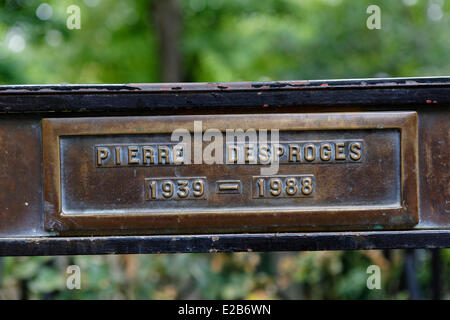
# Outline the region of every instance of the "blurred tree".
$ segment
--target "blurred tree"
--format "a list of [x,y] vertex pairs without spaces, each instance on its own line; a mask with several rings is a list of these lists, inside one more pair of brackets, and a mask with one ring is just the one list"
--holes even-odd
[[160,1],[153,1],[153,15],[152,17],[155,22],[159,48],[159,59],[161,62],[162,70],[162,74],[161,78],[163,82],[178,82],[182,80],[182,54],[180,49],[181,43],[181,33],[182,25],[179,1],[177,0],[172,0]]
[[44,21],[35,14],[41,1],[1,0],[0,23],[0,83],[96,83],[149,82],[166,81],[161,69],[170,70],[171,78],[194,81],[283,80],[330,78],[348,78],[390,76],[432,76],[445,75],[450,72],[450,21],[448,14],[450,3],[439,0],[420,1],[410,0],[380,2],[381,14],[381,30],[369,30],[366,26],[366,8],[374,1],[324,0],[289,0],[267,1],[210,0],[162,1],[135,0],[129,1],[93,0],[79,1],[82,24],[81,30],[70,30],[66,28],[67,7],[74,2],[70,0],[48,0],[53,15]]

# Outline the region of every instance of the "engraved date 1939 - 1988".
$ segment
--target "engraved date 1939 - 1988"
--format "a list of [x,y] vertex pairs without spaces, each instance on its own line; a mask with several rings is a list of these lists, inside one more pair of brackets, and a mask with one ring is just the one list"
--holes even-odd
[[[251,183],[251,197],[254,199],[264,199],[313,197],[315,190],[315,176],[310,174],[305,174],[301,175],[287,175],[265,176],[252,176]],[[207,199],[207,181],[206,177],[159,177],[155,178],[148,178],[144,179],[145,200],[203,200]],[[218,194],[241,194],[240,189],[241,182],[238,180],[219,180],[215,183],[220,187],[215,190],[219,190]],[[223,192],[224,185],[236,186],[234,192]]]

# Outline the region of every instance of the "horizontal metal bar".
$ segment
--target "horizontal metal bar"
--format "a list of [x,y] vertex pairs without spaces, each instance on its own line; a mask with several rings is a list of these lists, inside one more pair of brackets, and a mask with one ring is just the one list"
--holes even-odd
[[0,256],[55,255],[121,254],[181,253],[204,252],[253,252],[276,251],[305,251],[328,250],[356,250],[379,249],[412,248],[450,248],[450,230],[433,231],[428,229],[421,231],[394,231],[302,233],[238,234],[192,235],[148,236],[116,236],[94,237],[78,237],[4,238],[0,239]]
[[80,93],[84,94],[93,93],[134,92],[173,92],[218,91],[239,91],[294,90],[317,88],[327,89],[341,87],[361,88],[388,87],[392,88],[426,86],[448,86],[450,83],[450,77],[408,77],[404,78],[374,78],[352,79],[307,80],[276,81],[258,82],[228,82],[164,83],[135,83],[113,84],[48,84],[26,85],[0,85],[0,95],[4,94],[19,93],[39,94],[46,93],[55,94],[63,92]]
[[23,86],[0,86],[0,113],[63,113],[66,117],[69,112],[79,113],[98,112],[106,113],[123,112],[143,112],[157,114],[173,114],[215,112],[219,113],[272,112],[302,112],[305,108],[326,107],[334,110],[344,107],[368,107],[378,110],[398,108],[435,107],[450,107],[450,76],[440,78],[402,78],[380,79],[301,81],[255,82],[221,83],[181,83],[149,84],[91,85],[45,85]]

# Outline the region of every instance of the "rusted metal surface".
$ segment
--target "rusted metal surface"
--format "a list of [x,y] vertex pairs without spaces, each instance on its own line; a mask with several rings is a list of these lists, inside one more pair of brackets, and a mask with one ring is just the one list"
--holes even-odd
[[42,185],[41,136],[41,123],[40,119],[6,119],[0,119],[0,237],[5,235],[24,236],[36,236],[46,234],[41,226],[43,225],[42,204]]
[[[98,234],[107,232],[138,233],[191,233],[269,231],[395,229],[415,226],[418,221],[417,142],[417,116],[415,112],[386,112],[382,113],[331,113],[309,114],[157,117],[135,117],[43,119],[44,165],[44,192],[46,228],[50,231]],[[274,129],[279,130],[279,149],[283,150],[279,160],[279,169],[271,176],[260,176],[261,165],[249,163],[197,164],[192,163],[175,165],[161,158],[161,147],[167,155],[174,156],[170,134],[178,128],[188,129],[194,136],[194,121],[202,121],[202,133],[215,128],[225,134],[225,130]],[[242,185],[242,192],[233,194],[216,193],[216,182],[227,179],[238,180]],[[145,149],[152,152],[153,159],[143,158]],[[230,154],[224,147],[222,159],[227,160]],[[359,147],[356,154],[350,150],[352,145]],[[154,192],[154,201],[145,193]],[[166,193],[161,187],[165,180]],[[250,147],[257,150],[256,144]]]
[[[254,83],[176,84],[154,84],[46,86],[0,86],[0,238],[0,255],[184,252],[267,250],[300,250],[450,247],[450,178],[449,174],[450,152],[450,78],[337,80]],[[90,117],[87,121],[96,126],[98,119],[114,117],[117,124],[132,116],[142,120],[164,115],[171,119],[188,115],[194,120],[208,115],[217,122],[230,123],[239,114],[251,114],[254,119],[283,117],[291,114],[301,118],[304,114],[383,113],[392,111],[417,115],[417,137],[407,140],[416,146],[417,153],[407,153],[412,147],[400,148],[406,158],[389,153],[398,138],[398,129],[375,128],[369,141],[367,131],[347,131],[346,142],[361,139],[379,147],[382,141],[387,142],[379,153],[390,162],[400,158],[400,164],[410,177],[416,176],[417,185],[402,180],[399,187],[389,189],[387,184],[381,186],[385,193],[364,195],[363,190],[374,190],[381,171],[395,184],[402,175],[395,165],[363,161],[359,163],[341,163],[335,173],[331,168],[335,165],[310,164],[307,170],[296,172],[297,178],[312,173],[319,183],[320,172],[329,170],[329,182],[320,188],[313,198],[301,197],[286,200],[299,204],[316,200],[319,208],[327,205],[323,195],[329,194],[338,179],[345,179],[344,187],[349,188],[350,177],[338,173],[357,173],[347,168],[352,165],[368,176],[365,183],[357,176],[359,191],[341,194],[344,203],[351,204],[364,198],[381,204],[396,203],[391,196],[409,190],[411,195],[418,194],[418,199],[400,203],[403,213],[398,213],[399,220],[384,218],[380,215],[338,214],[318,217],[309,212],[311,220],[302,220],[301,227],[314,220],[314,227],[300,230],[340,230],[345,232],[278,233],[241,234],[242,225],[270,224],[270,215],[260,221],[258,214],[244,218],[239,226],[235,216],[225,221],[234,221],[227,230],[217,229],[212,217],[189,222],[186,232],[208,232],[202,235],[182,235],[177,227],[167,236],[152,235],[158,225],[140,227],[141,220],[136,216],[131,220],[124,219],[111,225],[91,221],[96,227],[90,229],[76,220],[66,221],[52,231],[45,224],[46,213],[53,208],[43,202],[44,175],[43,166],[52,166],[43,157],[41,119],[58,119],[69,124],[76,122],[75,118]],[[249,194],[250,177],[257,176],[248,166],[236,171],[246,179],[211,170],[207,172],[193,166],[192,170],[184,168],[183,176],[198,178],[212,176],[215,183],[205,187],[218,199],[236,199],[245,193],[255,202],[259,200],[269,204],[272,200],[253,199],[254,193]],[[76,149],[91,146],[95,139],[102,144],[104,139],[94,135],[81,138],[66,136],[62,140],[71,156],[61,160],[63,164],[71,164],[72,179],[82,185],[84,171],[92,179],[94,159],[90,158],[91,168],[81,168],[85,155],[75,153]],[[309,142],[315,139],[323,142],[337,136],[332,130],[312,133],[293,133],[288,139]],[[66,208],[82,210],[83,196],[75,190],[88,190],[73,185],[70,196],[74,201]],[[177,178],[169,168],[161,167],[161,175],[151,174],[147,185],[159,180],[151,178]],[[131,168],[101,168],[107,172],[118,169],[118,175],[131,182],[135,179],[124,173]],[[187,200],[182,210],[193,210],[206,200]],[[146,200],[150,207],[164,209],[164,200]],[[273,216],[281,222],[299,222],[296,217],[289,221],[275,210]],[[137,167],[136,173],[139,178],[147,177],[146,167]],[[243,232],[270,232],[270,229],[249,228]],[[224,207],[237,206],[235,202],[222,200]],[[95,201],[94,193],[85,193],[92,205]],[[146,197],[141,192],[144,185],[144,180],[135,194]],[[130,221],[138,228],[122,229]],[[104,236],[78,237],[71,236],[96,234]],[[112,145],[117,142],[114,136],[108,136]],[[294,174],[287,169],[278,175]],[[95,208],[94,214],[109,207]],[[110,197],[119,191],[110,188]],[[161,142],[169,136],[160,133]],[[123,137],[125,145],[133,139]],[[417,157],[415,165],[411,163],[413,155]],[[418,200],[418,208],[409,207]],[[182,216],[192,219],[192,212]],[[383,117],[378,125],[384,123],[388,117]],[[217,232],[238,232],[232,234],[221,234]],[[356,229],[374,230],[347,232]],[[62,183],[67,187],[70,180]],[[171,229],[165,228],[161,234]],[[338,224],[347,221],[351,224]]]
[[421,225],[425,228],[439,228],[439,226],[448,226],[450,223],[450,111],[436,108],[423,113],[421,119],[420,142],[419,152],[420,156],[421,190],[421,211],[423,212],[421,220]]

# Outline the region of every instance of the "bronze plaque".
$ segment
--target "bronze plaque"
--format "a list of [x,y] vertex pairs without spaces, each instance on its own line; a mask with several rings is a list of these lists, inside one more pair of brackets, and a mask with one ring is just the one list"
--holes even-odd
[[417,140],[417,116],[415,112],[366,112],[357,113],[262,114],[198,116],[65,118],[43,119],[44,209],[46,230],[63,233],[84,234],[146,234],[232,232],[305,231],[314,230],[372,230],[410,228],[418,223]]

